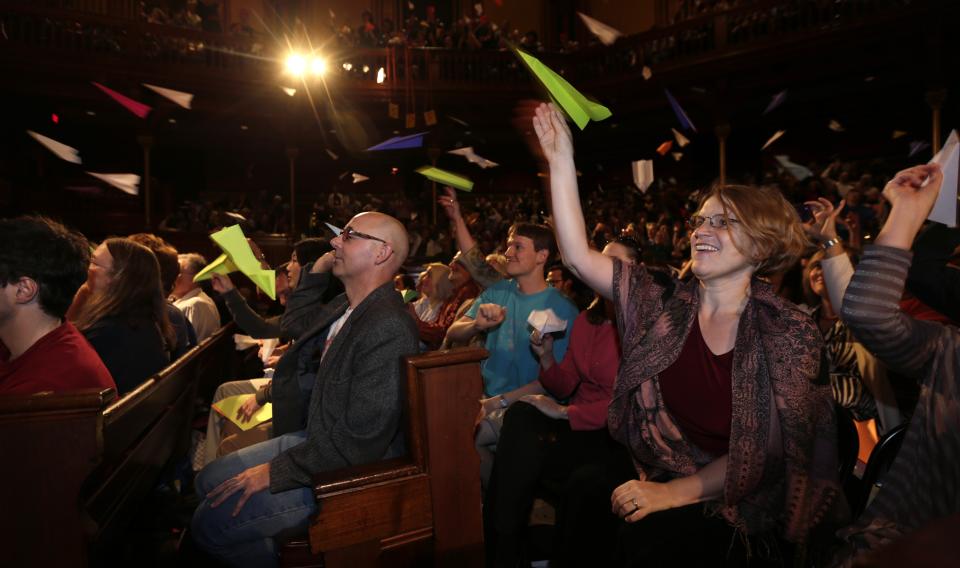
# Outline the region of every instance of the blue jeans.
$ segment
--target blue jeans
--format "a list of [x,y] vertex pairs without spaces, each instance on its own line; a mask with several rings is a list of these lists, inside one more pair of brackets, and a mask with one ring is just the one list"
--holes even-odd
[[292,529],[306,529],[310,516],[317,510],[312,488],[306,487],[275,493],[266,490],[253,494],[247,501],[236,517],[231,516],[242,491],[238,491],[217,507],[212,509],[206,495],[224,481],[251,467],[269,462],[280,453],[306,440],[303,431],[285,435],[247,447],[216,460],[205,467],[197,476],[195,486],[201,501],[192,519],[191,530],[195,542],[201,549],[232,566],[255,567],[275,567],[278,561],[274,536]]

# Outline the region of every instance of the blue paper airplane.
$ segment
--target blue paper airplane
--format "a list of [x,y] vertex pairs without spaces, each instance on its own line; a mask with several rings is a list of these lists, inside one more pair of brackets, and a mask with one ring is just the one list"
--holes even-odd
[[664,89],[666,95],[668,99],[669,103],[682,127],[686,130],[692,130],[693,132],[697,132],[696,128],[678,102],[667,89]]
[[422,132],[417,134],[394,137],[371,147],[366,149],[368,151],[397,150],[423,147],[423,137],[428,133]]

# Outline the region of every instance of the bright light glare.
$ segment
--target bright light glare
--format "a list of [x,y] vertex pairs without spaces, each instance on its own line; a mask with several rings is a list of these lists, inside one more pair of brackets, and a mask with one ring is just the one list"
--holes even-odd
[[383,84],[385,80],[385,71],[383,67],[380,67],[377,73],[377,78],[376,80],[377,84]]
[[321,76],[325,73],[327,69],[327,65],[325,60],[319,57],[315,57],[311,63],[311,72],[315,75]]
[[288,72],[297,77],[302,77],[306,70],[306,62],[302,56],[294,53],[289,55],[286,60],[286,68]]
[[370,69],[368,65],[364,65],[362,69],[362,70],[364,74],[368,73]]
[[347,71],[350,71],[352,68],[352,64],[348,62],[346,62],[342,64],[343,69]]

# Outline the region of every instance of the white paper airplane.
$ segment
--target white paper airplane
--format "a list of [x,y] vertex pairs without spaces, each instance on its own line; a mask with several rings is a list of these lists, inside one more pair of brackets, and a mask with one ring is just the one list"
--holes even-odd
[[676,161],[680,161],[683,155],[681,152],[672,152],[671,155],[675,160]]
[[828,127],[831,130],[835,132],[844,132],[846,128],[836,120],[830,120]]
[[564,331],[567,327],[567,321],[559,318],[551,308],[544,310],[532,310],[528,316],[527,321],[531,326],[542,334]]
[[617,39],[623,35],[620,31],[580,12],[577,12],[590,32],[596,36],[604,45],[609,46],[616,42]]
[[369,180],[370,178],[366,176],[356,173],[352,173],[353,183],[354,184]]
[[78,152],[75,148],[68,146],[57,141],[32,131],[28,130],[27,133],[50,151],[63,160],[76,164],[81,164],[82,162]]
[[495,167],[499,165],[499,164],[478,155],[474,152],[473,147],[470,146],[449,151],[448,153],[462,156],[466,158],[468,162],[476,164],[484,169]]
[[690,143],[689,139],[687,138],[674,128],[671,128],[674,136],[678,144],[682,148],[686,146],[686,145]]
[[291,97],[293,97],[296,93],[297,92],[295,88],[283,87],[279,87],[282,89],[284,93]]
[[239,222],[246,222],[247,220],[245,217],[237,213],[228,211],[223,213],[225,214],[225,215]]
[[103,181],[114,187],[131,195],[139,195],[139,190],[138,185],[140,181],[140,176],[135,174],[128,174],[97,173],[88,171],[86,173]]
[[323,223],[336,235],[334,236],[338,236],[342,233],[342,229],[331,224],[327,222]]
[[802,180],[813,176],[813,172],[808,168],[790,161],[788,155],[776,155],[775,158],[780,165],[782,167],[789,173],[798,180]]
[[170,100],[176,104],[186,109],[191,109],[192,100],[195,96],[193,94],[153,85],[145,83],[143,83],[144,86],[152,90]]
[[326,148],[326,152],[331,159],[335,161],[339,159],[339,156],[331,150]]
[[632,162],[632,168],[634,184],[643,193],[645,193],[652,183],[654,178],[653,169],[653,164],[652,160],[640,160]]
[[761,150],[764,150],[780,138],[785,134],[785,130],[778,130],[772,135],[762,147]]
[[960,146],[956,130],[952,130],[944,146],[929,163],[937,163],[942,170],[943,178],[939,194],[932,210],[928,217],[929,220],[939,222],[951,227],[957,227],[957,206],[958,184],[958,160],[960,160]]

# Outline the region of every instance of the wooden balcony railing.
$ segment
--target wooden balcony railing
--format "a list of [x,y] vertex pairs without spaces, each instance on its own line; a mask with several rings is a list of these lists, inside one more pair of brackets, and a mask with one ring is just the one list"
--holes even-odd
[[[945,11],[956,13],[959,4],[937,0],[770,0],[727,11],[708,15],[621,39],[614,46],[589,48],[572,54],[541,54],[545,63],[575,82],[611,82],[639,74],[644,66],[680,66],[699,61],[764,50],[818,34],[842,34],[880,22],[898,21],[905,16]],[[139,19],[139,8],[129,0],[53,0],[30,2],[0,0],[0,18],[6,38],[0,45],[0,58],[5,50],[29,50],[33,54],[125,61],[134,66],[143,63],[174,66],[180,75],[217,73],[219,77],[253,81],[275,80],[282,52],[267,40],[220,33],[210,33],[147,23]],[[460,51],[431,48],[394,47],[378,49],[349,49],[329,55],[332,69],[342,80],[353,81],[356,88],[384,91],[409,88],[417,90],[479,88],[487,90],[529,88],[528,74],[508,51]],[[376,71],[383,66],[389,79],[383,86],[375,84]]]

